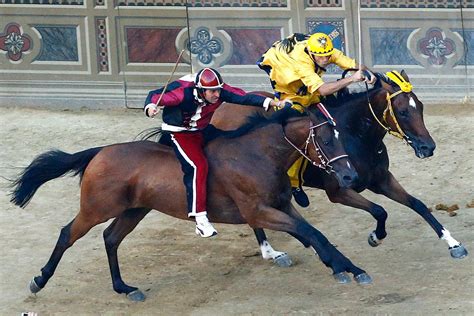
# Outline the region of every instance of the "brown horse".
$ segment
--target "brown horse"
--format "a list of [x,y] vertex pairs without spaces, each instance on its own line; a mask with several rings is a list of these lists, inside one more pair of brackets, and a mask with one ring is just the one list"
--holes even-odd
[[[314,164],[325,165],[334,172],[342,174],[345,184],[349,185],[357,176],[335,135],[334,129],[321,113],[301,115],[290,108],[276,113],[268,119],[262,116],[253,116],[248,123],[237,130],[229,132],[214,132],[218,137],[208,143],[205,150],[209,160],[208,201],[208,215],[211,221],[218,223],[241,224],[247,223],[253,228],[265,228],[286,232],[312,246],[325,265],[331,268],[337,279],[348,279],[347,272],[352,273],[359,283],[369,283],[371,278],[341,253],[316,229],[303,219],[291,204],[290,184],[285,171],[300,156],[298,150],[303,149]],[[138,288],[127,285],[122,279],[119,267],[117,251],[122,240],[129,234],[152,208],[175,217],[187,220],[185,189],[181,179],[182,172],[178,161],[170,148],[150,141],[138,141],[88,149],[74,154],[68,154],[58,150],[46,152],[34,159],[15,182],[11,201],[22,208],[28,203],[38,188],[46,182],[72,172],[81,176],[80,210],[76,217],[62,229],[56,245],[48,262],[41,270],[41,275],[35,277],[30,284],[30,290],[35,293],[41,290],[52,276],[64,252],[93,227],[115,217],[111,224],[104,232],[104,238],[114,290],[119,293],[124,293],[132,300],[140,301],[146,298]]]
[[[370,201],[359,193],[367,189],[378,194],[381,194],[414,210],[433,228],[438,237],[446,241],[452,258],[464,258],[468,253],[464,246],[452,237],[449,231],[439,223],[423,202],[406,192],[389,170],[389,158],[383,139],[388,130],[403,138],[414,150],[417,157],[424,158],[433,155],[435,144],[423,122],[423,104],[412,91],[399,93],[400,87],[384,75],[377,74],[378,80],[376,86],[369,92],[339,95],[337,99],[330,98],[324,102],[336,121],[342,142],[359,175],[352,188],[344,188],[338,185],[337,179],[309,165],[302,176],[305,186],[323,189],[331,201],[365,210],[371,214],[377,221],[376,229],[369,234],[369,244],[374,247],[379,245],[387,235],[385,225],[388,214],[383,207]],[[235,105],[228,104],[215,113],[212,123],[216,126],[223,129],[235,128],[241,124],[243,119],[253,111],[249,109],[237,109]],[[291,260],[286,253],[273,250],[262,229],[256,229],[255,233],[264,259],[273,259],[277,265],[284,266],[291,264]],[[408,82],[408,77],[403,70],[400,75]],[[227,113],[233,113],[231,118]],[[279,259],[285,257],[284,261]]]

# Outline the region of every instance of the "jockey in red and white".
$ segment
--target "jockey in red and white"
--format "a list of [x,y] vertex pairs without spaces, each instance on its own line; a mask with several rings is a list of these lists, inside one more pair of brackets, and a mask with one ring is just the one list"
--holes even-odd
[[[269,98],[253,94],[247,94],[242,90],[224,83],[221,76],[214,68],[204,68],[196,74],[188,75],[170,83],[167,87],[151,91],[146,100],[144,110],[147,116],[152,117],[156,115],[159,106],[164,107],[162,115],[162,130],[170,133],[174,150],[181,164],[184,175],[183,179],[186,188],[188,208],[188,217],[195,217],[196,223],[196,233],[202,237],[216,236],[217,232],[207,218],[206,205],[206,196],[208,165],[203,149],[205,144],[203,130],[209,125],[214,112],[224,102],[256,106],[263,106],[266,110],[270,106],[278,107],[280,103]],[[160,100],[160,104],[156,103]]]

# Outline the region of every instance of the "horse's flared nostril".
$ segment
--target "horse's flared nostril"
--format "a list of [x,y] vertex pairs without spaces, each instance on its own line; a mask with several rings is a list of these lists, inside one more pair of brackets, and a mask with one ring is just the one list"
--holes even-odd
[[347,182],[351,182],[352,181],[352,177],[348,175],[344,175],[346,176],[343,176],[343,180]]

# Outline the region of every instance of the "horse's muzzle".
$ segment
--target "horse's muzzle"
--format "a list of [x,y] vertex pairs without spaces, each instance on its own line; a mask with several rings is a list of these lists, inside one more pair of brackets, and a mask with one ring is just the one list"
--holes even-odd
[[435,143],[431,137],[428,138],[430,139],[425,140],[421,140],[417,139],[413,140],[412,141],[410,145],[414,150],[417,157],[421,159],[425,158],[430,157],[432,156],[436,147]]
[[343,188],[350,188],[357,182],[358,178],[358,174],[355,168],[352,164],[348,159],[343,159],[334,164],[333,169],[333,173],[337,180],[340,187]]

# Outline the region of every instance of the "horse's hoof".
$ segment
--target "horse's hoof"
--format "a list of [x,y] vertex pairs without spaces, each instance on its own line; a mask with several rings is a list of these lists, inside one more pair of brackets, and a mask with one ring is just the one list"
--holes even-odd
[[372,282],[372,278],[366,273],[362,273],[358,275],[354,277],[354,278],[358,284],[364,285],[367,284],[371,284]]
[[282,267],[288,267],[292,266],[293,263],[290,257],[287,253],[283,253],[285,254],[282,254],[273,259],[273,261],[277,266]]
[[457,246],[451,247],[450,250],[451,257],[457,259],[461,259],[467,256],[468,254],[468,252],[465,247],[461,244],[460,244]]
[[39,292],[42,288],[38,286],[34,279],[32,279],[29,285],[29,288],[32,294],[35,294]]
[[146,298],[146,296],[138,289],[127,294],[127,298],[131,300],[132,301],[141,302],[145,300]]
[[375,247],[379,246],[382,242],[382,240],[379,240],[376,235],[375,231],[374,231],[370,233],[368,237],[368,242],[370,246]]
[[351,282],[351,279],[349,275],[345,272],[341,272],[339,273],[333,274],[334,279],[339,283],[342,284],[347,284]]

